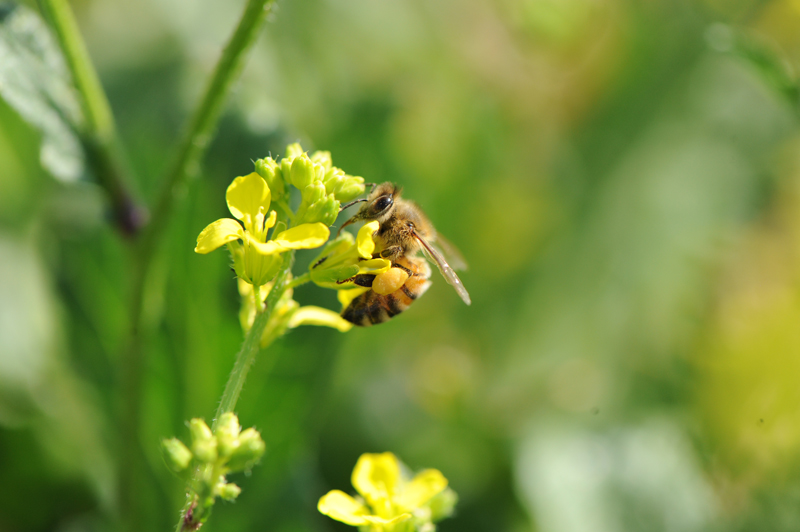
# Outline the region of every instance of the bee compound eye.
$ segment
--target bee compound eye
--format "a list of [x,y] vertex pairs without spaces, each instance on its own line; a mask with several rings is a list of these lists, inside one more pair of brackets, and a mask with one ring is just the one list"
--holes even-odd
[[393,200],[391,196],[385,195],[387,196],[382,196],[377,199],[374,204],[374,208],[377,213],[383,212],[387,209],[393,204]]

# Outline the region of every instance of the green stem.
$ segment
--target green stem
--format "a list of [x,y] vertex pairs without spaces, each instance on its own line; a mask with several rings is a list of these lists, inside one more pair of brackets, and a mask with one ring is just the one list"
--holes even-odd
[[260,341],[272,314],[272,311],[280,298],[288,287],[294,255],[293,250],[284,254],[282,266],[267,297],[264,309],[258,313],[251,328],[248,332],[236,359],[218,407],[213,424],[212,429],[216,427],[217,420],[226,412],[233,412],[248,373],[260,348]]
[[109,104],[90,59],[75,18],[66,0],[40,0],[40,6],[50,21],[57,36],[80,97],[85,117],[88,123],[88,128],[100,138],[110,138],[114,133],[114,123]]
[[208,147],[222,112],[226,97],[232,84],[243,67],[245,56],[254,43],[261,26],[275,0],[248,0],[245,10],[234,33],[224,49],[203,97],[193,116],[177,150],[177,156],[163,183],[160,194],[153,211],[152,222],[147,230],[146,239],[150,247],[156,235],[160,233],[173,208],[175,202],[189,178],[198,174],[200,160]]
[[292,289],[296,287],[307,283],[311,281],[310,271],[300,276],[295,278],[287,284],[287,289]]
[[[263,309],[257,315],[251,328],[246,335],[241,348],[237,354],[235,362],[222,396],[212,426],[212,430],[216,429],[217,421],[223,414],[234,410],[248,373],[254,362],[259,351],[269,345],[278,335],[269,337],[266,345],[262,347],[261,342],[264,333],[274,316],[272,312],[277,303],[288,288],[294,256],[294,251],[285,253],[281,268],[268,295]],[[211,510],[211,506],[203,506],[208,497],[204,494],[193,494],[187,498],[176,526],[176,532],[181,532],[187,530],[196,530],[209,515]],[[190,482],[191,486],[203,485],[195,476],[194,482]],[[192,508],[192,518],[187,523],[186,514]],[[196,475],[200,474],[199,469]]]
[[145,221],[146,215],[144,207],[139,205],[130,189],[130,171],[125,160],[117,134],[110,106],[86,48],[75,18],[66,0],[39,0],[40,7],[44,15],[48,18],[55,33],[76,87],[85,122],[79,125],[72,124],[77,129],[87,155],[98,182],[110,199],[116,223],[122,232],[129,235],[135,234]]
[[120,510],[122,522],[131,530],[137,529],[134,521],[137,517],[139,495],[137,488],[140,425],[145,325],[148,321],[144,303],[159,239],[163,237],[179,191],[185,184],[189,176],[196,173],[196,168],[206,151],[220,117],[226,97],[243,64],[246,53],[250,50],[269,8],[275,0],[249,0],[238,25],[223,51],[201,101],[189,122],[177,151],[175,162],[164,179],[162,190],[149,223],[137,241],[132,259],[133,267],[131,295],[130,338],[121,360],[122,372],[123,410],[121,436],[123,446],[120,471]]

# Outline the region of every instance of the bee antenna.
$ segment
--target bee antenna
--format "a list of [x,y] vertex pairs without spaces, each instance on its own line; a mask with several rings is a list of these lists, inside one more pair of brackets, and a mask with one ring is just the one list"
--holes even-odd
[[369,186],[370,188],[370,195],[374,189],[377,185],[377,183],[364,183],[365,186]]
[[341,212],[353,205],[354,205],[358,203],[369,201],[366,199],[361,198],[363,199],[357,199],[350,202],[340,207],[340,211],[338,212]]

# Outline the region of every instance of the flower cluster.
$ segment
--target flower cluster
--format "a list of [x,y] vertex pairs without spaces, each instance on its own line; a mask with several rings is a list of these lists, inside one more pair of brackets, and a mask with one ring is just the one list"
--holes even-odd
[[449,488],[447,479],[436,469],[424,470],[411,477],[402,463],[392,453],[368,454],[360,457],[352,473],[351,482],[360,496],[354,498],[339,490],[330,491],[319,500],[318,511],[336,520],[358,527],[365,532],[431,532],[435,530],[435,523],[452,514],[457,498],[456,494]]
[[[316,306],[301,306],[294,299],[294,288],[306,282],[336,290],[343,309],[368,289],[380,294],[394,292],[408,276],[385,258],[376,257],[375,235],[381,225],[376,220],[365,224],[355,236],[345,232],[329,242],[329,227],[337,218],[341,204],[365,193],[364,178],[349,175],[332,165],[330,152],[305,153],[299,144],[291,144],[279,161],[269,157],[255,161],[255,172],[234,179],[226,193],[227,206],[235,219],[223,218],[208,225],[197,238],[196,253],[206,254],[225,245],[230,252],[242,302],[239,318],[244,331],[263,348],[290,329],[303,325],[329,326],[345,333],[354,326],[334,311]],[[353,471],[352,483],[359,495],[354,497],[335,489],[321,498],[317,507],[322,513],[347,524],[360,527],[361,532],[434,532],[436,522],[452,514],[457,498],[440,471],[431,468],[412,475],[392,453],[362,455]],[[214,432],[200,419],[190,421],[191,443],[188,447],[175,438],[162,441],[164,456],[169,466],[189,481],[190,496],[184,509],[183,530],[196,530],[205,520],[216,498],[236,499],[241,488],[225,480],[228,473],[248,469],[260,458],[266,447],[255,429],[241,430],[237,417],[230,413],[221,416]],[[294,279],[290,270],[294,250],[323,247],[304,274]],[[371,288],[356,283],[359,275],[374,276]],[[292,199],[292,186],[298,190]]]
[[258,431],[253,428],[241,430],[238,419],[233,413],[226,413],[221,416],[213,433],[203,420],[196,418],[189,422],[191,441],[189,447],[176,438],[162,440],[162,450],[166,462],[173,471],[185,478],[196,473],[189,487],[197,502],[187,519],[200,524],[218,496],[226,500],[234,500],[242,490],[235,484],[227,482],[226,474],[250,470],[265,452],[265,445]]
[[[255,172],[234,179],[226,193],[227,206],[235,219],[223,218],[208,225],[198,236],[195,252],[205,254],[226,245],[230,251],[242,298],[240,321],[245,332],[251,328],[258,310],[262,308],[282,263],[282,254],[291,250],[316,248],[325,244],[331,234],[328,227],[337,217],[341,202],[355,198],[365,191],[363,178],[349,175],[333,165],[329,152],[318,151],[308,156],[297,143],[287,146],[286,154],[279,162],[269,157],[255,161]],[[323,285],[347,291],[349,299],[364,291],[345,281],[356,273],[378,273],[391,267],[388,260],[370,258],[375,246],[371,236],[376,228],[372,226],[371,231],[360,231],[357,244],[347,232],[324,248],[323,255],[330,259],[324,267],[312,270],[310,279]],[[313,306],[300,307],[293,298],[292,290],[288,289],[281,294],[261,339],[261,345],[265,346],[289,329],[302,325],[317,325],[333,327],[344,333],[353,326],[331,310]],[[290,191],[292,186],[300,191],[300,203],[294,211],[290,207]],[[274,203],[278,210],[269,210]]]
[[270,157],[255,161],[255,171],[262,176],[273,190],[276,200],[281,199],[285,196],[289,183],[301,191],[301,201],[296,213],[296,223],[311,223],[320,222],[328,226],[332,225],[336,219],[341,203],[355,198],[364,193],[364,181],[362,177],[348,175],[342,170],[333,166],[330,151],[317,151],[309,157],[302,149],[299,144],[295,143],[287,147],[286,153],[279,163]]

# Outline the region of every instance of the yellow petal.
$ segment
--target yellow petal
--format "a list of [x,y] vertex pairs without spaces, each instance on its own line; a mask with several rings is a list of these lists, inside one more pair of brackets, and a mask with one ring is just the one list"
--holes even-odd
[[342,306],[343,309],[348,307],[353,300],[370,289],[366,287],[356,287],[358,288],[346,289],[342,289],[337,291],[337,297]]
[[287,249],[311,249],[321,246],[328,240],[330,233],[328,227],[321,223],[313,223],[309,224],[302,224],[298,226],[279,233],[273,240],[278,245],[283,246]]
[[234,220],[225,218],[215,221],[207,226],[198,236],[195,252],[202,254],[206,254],[233,240],[244,238],[244,233],[240,224]]
[[259,242],[251,237],[248,233],[247,236],[249,244],[261,255],[272,255],[277,253],[281,253],[288,250],[289,248],[271,240],[264,243]]
[[346,332],[352,328],[353,324],[342,318],[339,314],[328,309],[315,306],[305,306],[298,309],[293,315],[288,324],[289,328],[294,328],[301,325],[312,325],[332,327],[342,332]]
[[386,519],[379,516],[372,515],[368,515],[364,516],[365,520],[374,525],[392,525],[410,519],[413,515],[410,513],[404,513],[391,519]]
[[422,506],[444,490],[447,486],[448,482],[441,472],[435,469],[428,469],[419,473],[409,482],[405,485],[403,490],[395,500],[398,507],[407,510],[412,511]]
[[353,485],[356,489],[367,501],[372,507],[383,506],[378,502],[392,497],[397,490],[401,478],[399,462],[393,453],[387,453],[377,454],[366,453],[361,455],[353,471],[351,479]]
[[265,180],[255,172],[253,173],[235,178],[227,190],[226,199],[230,212],[238,219],[244,221],[247,215],[253,220],[262,206],[266,213],[272,200],[270,190]]
[[318,503],[318,511],[323,514],[349,525],[360,526],[370,524],[365,516],[369,515],[369,511],[366,506],[340,490],[332,490],[321,498]]
[[373,221],[364,225],[359,231],[357,237],[357,242],[358,252],[361,257],[365,259],[371,259],[375,248],[375,244],[373,240],[373,235],[378,229],[380,225],[378,221]]

